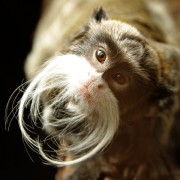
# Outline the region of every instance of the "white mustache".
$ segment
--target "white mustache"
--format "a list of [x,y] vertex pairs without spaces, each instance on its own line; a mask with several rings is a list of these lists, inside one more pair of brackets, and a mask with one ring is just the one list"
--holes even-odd
[[[119,110],[117,101],[113,94],[106,83],[102,78],[100,73],[97,73],[93,67],[86,61],[86,59],[79,56],[68,54],[70,55],[64,55],[58,56],[49,61],[45,66],[31,82],[21,98],[19,109],[19,125],[25,140],[33,149],[37,150],[44,159],[49,163],[53,165],[60,166],[75,164],[87,159],[95,154],[109,145],[119,126]],[[41,140],[31,138],[28,132],[29,128],[24,119],[24,111],[27,106],[30,106],[30,116],[32,120],[33,126],[36,126],[37,121],[41,121],[44,130],[49,133],[50,136],[59,140],[58,146],[58,150],[53,150],[58,155],[55,157],[51,157],[43,150]],[[84,93],[81,91],[82,87],[86,85],[87,81],[91,83]],[[91,102],[88,102],[85,95],[87,92],[90,93],[90,98]],[[62,159],[62,157],[69,155],[72,159],[67,161]],[[73,129],[78,127],[78,133],[74,133]],[[64,139],[66,142],[64,146],[62,142]],[[61,116],[56,116],[58,111]],[[56,129],[60,126],[60,130]],[[43,102],[43,108],[41,111],[42,105]]]

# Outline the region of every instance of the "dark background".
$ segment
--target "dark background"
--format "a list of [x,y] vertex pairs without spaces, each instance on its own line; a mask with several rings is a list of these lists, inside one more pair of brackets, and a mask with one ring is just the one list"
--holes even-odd
[[[23,82],[25,82],[25,78],[23,70],[23,64],[28,52],[30,51],[34,29],[40,15],[41,1],[39,0],[5,0],[1,2],[1,20],[0,25],[1,31],[1,42],[0,40],[1,48],[1,73],[1,77],[0,110],[0,129],[0,140],[1,138],[0,147],[0,155],[1,175],[0,179],[11,180],[9,179],[26,180],[54,180],[55,168],[42,164],[39,157],[34,153],[28,150],[27,152],[21,136],[21,134],[18,125],[17,119],[11,116],[12,122],[9,131],[5,130],[5,108],[9,98],[15,89]],[[18,95],[16,103],[20,96]],[[31,152],[29,157],[28,152]]]

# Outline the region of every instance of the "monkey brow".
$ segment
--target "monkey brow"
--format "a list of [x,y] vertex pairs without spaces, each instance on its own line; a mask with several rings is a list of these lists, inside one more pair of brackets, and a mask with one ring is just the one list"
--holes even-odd
[[145,41],[141,38],[137,36],[132,35],[125,33],[124,34],[123,33],[119,39],[119,41],[122,41],[126,39],[129,40],[136,41],[137,43],[141,43],[144,47],[145,43]]
[[106,44],[106,45],[110,50],[111,48],[111,52],[113,53],[116,53],[120,51],[120,50],[117,44],[111,36],[111,35],[105,32],[100,32],[102,33],[97,33],[94,38],[94,41]]

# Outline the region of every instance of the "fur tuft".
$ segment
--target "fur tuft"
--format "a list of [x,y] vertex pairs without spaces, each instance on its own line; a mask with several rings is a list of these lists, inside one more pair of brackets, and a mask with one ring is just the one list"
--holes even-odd
[[108,17],[105,11],[102,7],[99,8],[94,11],[92,18],[93,17],[96,21],[97,22],[101,22],[103,20],[108,20]]

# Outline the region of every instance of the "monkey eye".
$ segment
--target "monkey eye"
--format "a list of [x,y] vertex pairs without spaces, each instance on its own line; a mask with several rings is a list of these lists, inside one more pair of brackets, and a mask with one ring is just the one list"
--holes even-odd
[[104,61],[105,61],[107,56],[106,55],[105,51],[101,49],[98,49],[95,53],[96,58],[100,63],[104,63]]
[[123,85],[127,84],[128,80],[128,78],[122,74],[120,73],[113,75],[113,78],[118,84]]

